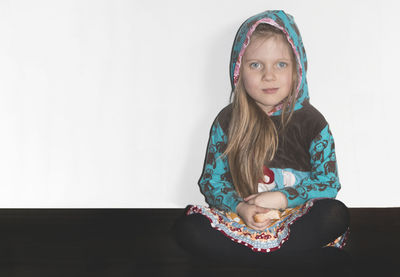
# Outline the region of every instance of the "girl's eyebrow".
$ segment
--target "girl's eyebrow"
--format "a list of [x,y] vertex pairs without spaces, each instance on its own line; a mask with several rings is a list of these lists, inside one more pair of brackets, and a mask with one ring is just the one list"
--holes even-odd
[[[279,57],[281,58],[277,58],[274,60],[279,61],[277,60],[282,61],[289,61],[290,63],[291,59],[289,58]],[[245,61],[258,61],[261,59],[253,58],[249,58],[243,57]]]

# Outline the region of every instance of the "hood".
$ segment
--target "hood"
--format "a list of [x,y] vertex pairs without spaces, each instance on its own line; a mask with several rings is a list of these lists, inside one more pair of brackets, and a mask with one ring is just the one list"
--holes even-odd
[[[300,34],[292,16],[281,10],[272,10],[270,11],[266,11],[251,17],[244,22],[239,29],[236,35],[232,49],[230,64],[230,78],[233,91],[237,83],[242,57],[246,48],[249,44],[251,35],[259,23],[266,23],[278,28],[284,32],[288,41],[292,47],[296,58],[297,64],[298,83],[296,89],[296,103],[294,109],[297,110],[301,108],[305,102],[305,101],[309,99],[307,81],[306,82],[307,61],[306,54]],[[273,111],[271,115],[279,115],[281,107],[277,106]]]

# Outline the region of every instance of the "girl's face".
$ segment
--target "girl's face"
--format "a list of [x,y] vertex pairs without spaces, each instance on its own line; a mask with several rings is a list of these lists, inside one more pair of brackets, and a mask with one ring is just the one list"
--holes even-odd
[[243,83],[247,93],[266,113],[270,112],[273,108],[288,96],[292,90],[293,80],[293,69],[294,65],[292,59],[291,50],[287,44],[281,36],[273,36],[267,39],[257,37],[253,37],[250,43],[246,49],[243,57],[242,68],[243,66],[242,77]]

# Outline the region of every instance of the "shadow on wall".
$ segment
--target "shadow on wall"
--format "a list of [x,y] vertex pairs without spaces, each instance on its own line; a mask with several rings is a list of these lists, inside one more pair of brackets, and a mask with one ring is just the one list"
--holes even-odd
[[[185,152],[186,156],[182,157],[185,161],[179,182],[173,203],[179,207],[184,207],[189,204],[206,204],[204,196],[201,193],[198,183],[202,173],[206,155],[208,139],[212,124],[219,111],[229,103],[230,92],[229,73],[229,66],[231,46],[233,42],[233,36],[231,32],[234,28],[230,27],[220,32],[214,39],[210,40],[208,51],[206,52],[208,59],[203,77],[198,77],[205,83],[204,100],[196,108],[203,110],[203,116],[196,122],[194,130],[190,137],[189,145]],[[205,132],[207,135],[207,141],[199,143],[199,132]],[[220,67],[216,67],[215,64],[219,64],[225,62],[224,71],[220,72]],[[230,46],[228,51],[222,46],[228,42]]]

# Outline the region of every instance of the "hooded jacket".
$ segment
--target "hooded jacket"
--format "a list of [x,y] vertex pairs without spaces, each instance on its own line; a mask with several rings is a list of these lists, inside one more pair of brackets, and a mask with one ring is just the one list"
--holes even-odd
[[[328,125],[322,114],[309,103],[308,87],[306,78],[307,64],[307,58],[299,31],[292,16],[280,10],[263,12],[248,19],[242,24],[236,35],[232,49],[230,64],[230,78],[233,92],[237,83],[242,57],[246,48],[249,44],[251,35],[259,23],[264,23],[272,25],[282,30],[291,46],[296,58],[297,65],[298,83],[296,89],[296,101],[293,114],[287,126],[278,135],[279,144],[274,159],[265,164],[264,172],[265,178],[258,186],[258,192],[267,191],[280,191],[285,195],[288,201],[288,208],[295,207],[315,198],[335,198],[340,188],[340,184],[337,172],[334,141]],[[207,153],[202,175],[199,181],[200,189],[209,205],[221,210],[236,212],[236,206],[243,200],[236,191],[233,185],[227,157],[220,156],[226,148],[228,141],[228,132],[232,111],[232,104],[228,104],[217,116],[212,126],[207,149]],[[279,130],[281,107],[277,105],[273,110],[270,117]]]

